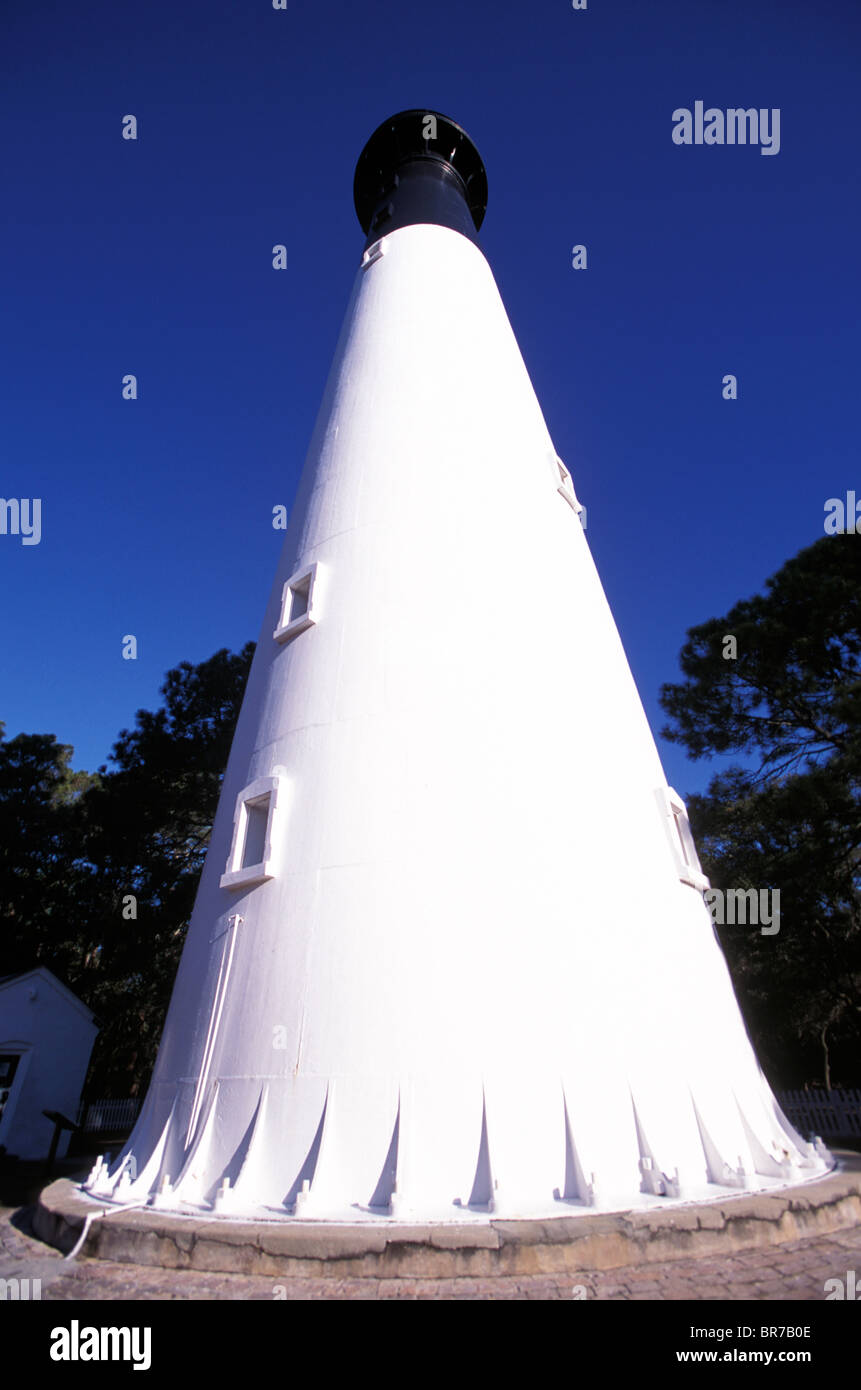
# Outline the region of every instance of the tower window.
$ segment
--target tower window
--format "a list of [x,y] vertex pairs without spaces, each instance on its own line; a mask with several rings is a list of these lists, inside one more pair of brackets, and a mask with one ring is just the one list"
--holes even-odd
[[662,806],[669,836],[680,879],[701,891],[710,887],[710,881],[703,873],[695,846],[685,805],[680,796],[671,788],[663,788],[658,793]]
[[363,270],[367,269],[387,253],[388,247],[386,238],[384,237],[373,243],[364,253],[361,265]]
[[585,510],[578,501],[570,472],[558,456],[553,455],[553,469],[558,492],[563,496],[568,504],[580,517],[585,530]]
[[310,600],[310,576],[289,590],[290,603],[288,623],[293,623],[299,618],[305,616],[308,612]]
[[269,819],[270,795],[266,796],[258,800],[246,803],[245,832],[241,863],[241,868],[246,869],[263,863],[265,858],[266,835]]
[[249,887],[273,878],[277,870],[280,826],[280,802],[283,802],[283,778],[275,776],[258,779],[240,792],[235,805],[233,837],[225,872],[220,879],[220,887],[232,889]]
[[283,642],[290,641],[295,635],[317,622],[317,613],[315,609],[315,589],[318,567],[316,562],[297,572],[286,581],[282,595],[281,611],[278,624],[273,634],[276,641]]

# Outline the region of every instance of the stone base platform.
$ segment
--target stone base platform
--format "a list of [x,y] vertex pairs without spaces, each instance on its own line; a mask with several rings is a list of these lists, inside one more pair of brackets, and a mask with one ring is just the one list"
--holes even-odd
[[738,1194],[706,1203],[677,1205],[625,1213],[587,1214],[543,1220],[489,1220],[485,1223],[417,1225],[391,1221],[350,1225],[298,1220],[270,1221],[174,1216],[148,1208],[115,1208],[89,1199],[69,1180],[57,1180],[43,1191],[33,1215],[33,1229],[42,1240],[67,1253],[75,1247],[90,1218],[81,1253],[93,1258],[170,1269],[303,1278],[476,1278],[608,1270],[685,1258],[724,1256],[737,1251],[774,1246],[861,1225],[861,1154],[837,1151],[838,1169],[819,1180],[768,1194]]

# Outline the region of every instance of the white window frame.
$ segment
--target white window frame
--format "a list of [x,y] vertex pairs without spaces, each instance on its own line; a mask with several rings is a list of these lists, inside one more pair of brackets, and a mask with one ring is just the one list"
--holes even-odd
[[553,475],[557,486],[557,490],[580,518],[585,515],[585,510],[577,498],[570,472],[558,455],[552,454]]
[[[275,877],[278,867],[278,848],[281,840],[280,831],[284,808],[285,790],[284,778],[276,774],[271,776],[257,779],[242,790],[237,797],[235,805],[233,836],[225,872],[220,879],[220,888],[234,889],[250,887]],[[258,864],[242,866],[249,815],[249,806],[268,798],[268,812],[262,859]]]
[[0,1141],[5,1143],[10,1134],[17,1106],[24,1089],[24,1082],[35,1050],[32,1043],[20,1040],[0,1041],[0,1053],[17,1055],[19,1060],[14,1079],[9,1090],[9,1095],[0,1120]]
[[[319,614],[316,604],[316,594],[319,563],[314,562],[297,571],[285,582],[282,593],[280,614],[278,624],[273,633],[274,639],[279,642],[286,642],[318,621]],[[308,599],[306,611],[292,620],[289,616],[294,591],[307,582],[308,588]]]
[[375,242],[364,251],[361,267],[364,271],[386,254],[388,250],[388,244],[385,236]]
[[710,888],[710,881],[702,871],[691,830],[686,806],[679,794],[671,787],[658,789],[658,795],[664,814],[665,826],[680,880],[701,892]]

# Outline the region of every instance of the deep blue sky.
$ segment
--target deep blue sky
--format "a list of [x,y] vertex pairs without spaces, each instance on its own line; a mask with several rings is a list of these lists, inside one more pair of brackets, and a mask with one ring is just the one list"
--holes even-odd
[[[271,528],[272,505],[292,501],[363,240],[351,203],[353,167],[366,138],[385,117],[405,107],[436,107],[463,124],[477,144],[488,171],[490,198],[482,238],[556,445],[589,512],[588,536],[653,728],[660,728],[659,684],[677,677],[677,654],[689,626],[724,612],[823,531],[824,500],[861,486],[858,453],[859,92],[861,11],[855,0],[590,0],[582,13],[565,0],[463,0],[290,1],[285,13],[266,0],[147,0],[147,4],[5,0],[0,19],[4,350],[0,496],[42,498],[42,543],[0,535],[0,713],[8,732],[51,732],[75,747],[75,766],[95,769],[140,706],[155,708],[166,669],[257,637],[282,535]],[[671,113],[700,99],[709,106],[781,109],[781,150],[674,145]],[[662,743],[669,780],[683,793],[702,787],[715,766],[696,766]],[[138,661],[121,660],[122,634],[138,635]],[[121,400],[121,377],[138,375],[139,401]],[[570,247],[588,245],[589,270],[572,270]],[[288,271],[271,269],[271,246],[288,245]],[[739,400],[722,401],[721,378],[738,375]],[[121,139],[121,117],[138,116],[139,140]]]

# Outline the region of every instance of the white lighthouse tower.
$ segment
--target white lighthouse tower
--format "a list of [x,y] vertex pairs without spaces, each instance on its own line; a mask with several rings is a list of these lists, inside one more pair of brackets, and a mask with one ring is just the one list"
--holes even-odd
[[588,547],[571,475],[555,450],[477,235],[486,204],[486,172],[466,132],[438,112],[405,111],[382,124],[359,158],[354,193],[365,245],[253,662],[151,1089],[128,1147],[111,1171],[99,1163],[86,1189],[102,1199],[149,1202],[166,1211],[348,1221],[481,1221],[724,1197],[730,1189],[778,1186],[822,1174],[832,1160],[796,1135],[777,1107],[748,1041],[708,909],[684,805],[668,784]]

